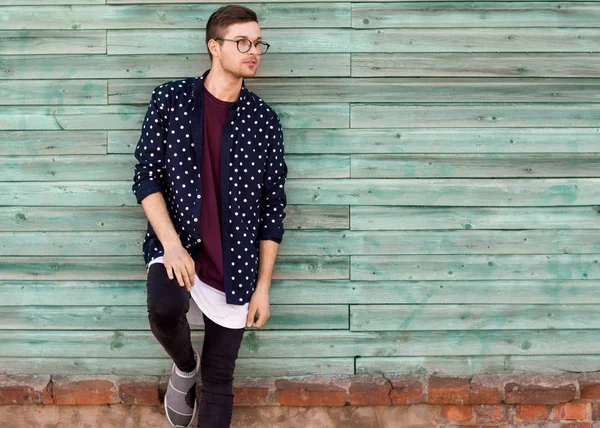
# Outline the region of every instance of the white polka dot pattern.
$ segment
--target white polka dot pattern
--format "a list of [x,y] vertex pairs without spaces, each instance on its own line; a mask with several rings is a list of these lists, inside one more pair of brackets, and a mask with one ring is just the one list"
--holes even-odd
[[[288,171],[285,159],[283,134],[279,117],[273,109],[243,84],[239,98],[230,106],[228,122],[223,131],[221,170],[221,201],[224,284],[227,303],[242,305],[249,301],[254,290],[258,271],[258,240],[271,240],[281,244],[283,238],[286,201],[285,185]],[[184,247],[194,259],[202,243],[199,220],[202,199],[201,188],[203,81],[210,69],[201,76],[163,83],[153,90],[136,149],[133,191],[139,205],[146,196],[156,192],[162,192],[172,221]],[[149,222],[143,244],[143,252],[146,265],[156,258],[164,255],[164,250]]]

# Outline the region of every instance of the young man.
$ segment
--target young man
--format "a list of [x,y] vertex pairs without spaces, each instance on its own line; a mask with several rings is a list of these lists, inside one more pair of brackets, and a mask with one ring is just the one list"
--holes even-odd
[[[245,6],[232,5],[219,8],[207,21],[206,40],[212,67],[201,76],[164,83],[154,89],[135,153],[136,160],[133,190],[148,219],[148,226],[143,245],[143,253],[147,268],[147,294],[148,316],[152,333],[174,361],[164,403],[167,417],[172,425],[189,427],[198,411],[198,427],[222,428],[230,426],[233,403],[233,373],[245,327],[262,327],[270,315],[268,292],[277,251],[283,237],[286,200],[284,188],[287,175],[282,131],[279,117],[263,100],[246,88],[244,78],[255,76],[262,55],[267,52],[268,44],[262,41],[256,14]],[[205,327],[201,358],[191,342],[190,328],[187,316],[191,297],[201,311]],[[202,393],[199,407],[196,398],[196,376],[199,370],[201,375]]]

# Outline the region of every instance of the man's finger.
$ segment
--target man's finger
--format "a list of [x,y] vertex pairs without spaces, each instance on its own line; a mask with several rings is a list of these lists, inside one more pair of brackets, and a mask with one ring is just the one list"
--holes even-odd
[[247,324],[246,322],[247,327],[252,327],[252,325],[254,321],[256,311],[257,310],[253,308],[249,310],[249,311],[247,319]]
[[189,277],[190,285],[193,286],[195,282],[195,265],[192,261],[186,265],[187,269],[187,273]]
[[171,265],[166,265],[165,268],[166,266],[167,273],[170,280],[173,280],[174,276],[173,269]]
[[182,277],[180,270],[178,266],[174,266],[174,268],[173,269],[177,278],[177,280],[180,286],[183,287],[185,284]]
[[187,268],[184,263],[184,265],[182,271],[182,275],[187,291],[190,291],[191,289],[192,283],[190,282],[189,273],[187,270]]

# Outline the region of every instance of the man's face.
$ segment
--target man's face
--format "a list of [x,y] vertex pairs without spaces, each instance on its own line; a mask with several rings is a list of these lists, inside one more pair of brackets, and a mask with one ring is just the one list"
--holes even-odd
[[[228,72],[237,77],[246,78],[254,77],[257,71],[261,57],[258,53],[257,47],[252,45],[249,51],[245,53],[239,51],[235,42],[227,41],[221,41],[220,52],[220,57],[213,56],[213,61],[219,61],[224,71]],[[247,39],[253,42],[261,41],[260,26],[255,22],[247,22],[245,23],[240,23],[229,26],[226,33],[223,37],[226,39]]]

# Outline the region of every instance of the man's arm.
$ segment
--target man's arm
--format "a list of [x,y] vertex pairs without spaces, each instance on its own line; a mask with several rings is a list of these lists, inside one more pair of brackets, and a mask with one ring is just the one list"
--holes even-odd
[[143,124],[140,137],[134,154],[137,161],[134,173],[134,183],[132,188],[138,203],[142,205],[147,218],[164,248],[164,264],[170,279],[177,277],[180,286],[185,286],[189,291],[194,282],[195,265],[192,259],[182,245],[169,215],[163,195],[163,191],[166,144],[168,128],[168,120],[165,116],[166,107],[162,95],[161,87],[156,87],[153,91],[146,115]]
[[267,138],[268,148],[262,194],[260,228],[258,237],[259,247],[259,269],[257,283],[257,289],[268,291],[270,284],[275,261],[279,245],[282,241],[284,232],[283,221],[286,216],[285,209],[287,202],[284,186],[287,178],[287,165],[285,161],[283,133],[278,115],[274,111],[272,116],[269,120]]
[[278,250],[279,244],[271,240],[259,240],[259,256],[258,277],[255,292],[268,292],[269,290],[274,266]]
[[[287,176],[287,167],[284,155],[284,144],[281,126],[277,115],[274,111],[267,125],[269,130],[266,136],[268,146],[265,172],[263,182],[260,219],[258,236],[259,256],[258,276],[255,290],[250,301],[247,319],[247,327],[261,328],[270,316],[269,291],[276,255],[284,234],[283,221],[286,216],[285,209],[287,202],[284,187]],[[258,312],[258,319],[254,318]]]
[[288,168],[285,159],[283,133],[278,115],[273,110],[273,114],[269,119],[268,127],[269,131],[265,137],[268,145],[265,171],[263,182],[260,218],[260,223],[258,236],[258,240],[271,240],[279,244],[282,242],[284,233],[283,222],[286,216],[285,209],[287,203],[287,199],[284,187],[287,179]]
[[195,263],[189,254],[183,247],[168,212],[163,194],[159,192],[148,195],[141,201],[144,211],[149,221],[164,249],[164,264],[170,280],[176,277],[180,286],[185,286],[188,292],[194,283]]

